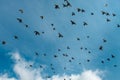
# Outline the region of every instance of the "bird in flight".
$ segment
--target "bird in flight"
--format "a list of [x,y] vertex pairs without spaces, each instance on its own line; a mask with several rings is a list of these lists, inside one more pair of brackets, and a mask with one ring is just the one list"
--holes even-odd
[[21,18],[17,18],[17,20],[21,23],[22,23],[22,19]]
[[5,45],[6,43],[6,41],[2,41],[2,44]]
[[41,34],[37,31],[34,31],[35,35],[39,35]]
[[19,12],[23,14],[24,13],[23,9],[19,9]]
[[76,25],[76,23],[72,20],[70,20],[70,21],[72,25]]
[[55,4],[55,9],[60,9],[59,5]]
[[60,33],[58,33],[58,37],[61,38],[63,38],[63,35]]

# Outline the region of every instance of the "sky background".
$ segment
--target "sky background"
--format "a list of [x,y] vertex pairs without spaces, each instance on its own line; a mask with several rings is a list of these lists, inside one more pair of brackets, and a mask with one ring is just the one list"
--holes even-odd
[[[33,67],[34,68],[39,68],[39,64],[45,66],[41,73],[43,76],[48,75],[52,76],[55,75],[61,75],[65,74],[67,75],[76,74],[80,74],[85,70],[94,70],[92,71],[98,70],[103,71],[102,79],[100,80],[118,80],[120,79],[119,75],[120,71],[120,61],[119,63],[120,55],[120,38],[119,36],[120,32],[120,28],[117,27],[117,24],[120,24],[120,1],[118,0],[89,0],[91,1],[85,0],[69,0],[70,4],[71,2],[72,7],[65,8],[61,5],[65,2],[62,0],[36,0],[32,1],[26,0],[0,0],[0,74],[2,75],[6,73],[11,77],[16,77],[14,78],[18,79],[18,77],[14,71],[13,69],[15,64],[16,59],[11,59],[11,55],[14,55],[15,52],[18,52],[20,56],[27,61],[31,61],[34,62]],[[110,13],[110,16],[108,16],[102,15],[101,11],[105,11]],[[77,12],[77,8],[85,9],[85,13]],[[49,68],[50,64],[54,64],[53,65],[55,69],[55,73]],[[41,35],[37,36],[36,36],[33,31],[39,31]],[[54,7],[55,3],[59,5],[60,9],[55,9]],[[23,23],[19,23],[16,18],[21,18],[23,21]],[[76,21],[76,25],[71,25],[70,20]],[[67,58],[63,57],[62,54],[66,53],[70,56]],[[61,38],[58,38],[58,33],[60,33],[65,37]],[[69,61],[72,56],[76,59],[71,62],[71,64]],[[22,15],[19,11],[19,9],[23,9],[24,13]],[[99,46],[103,45],[103,51],[99,50]],[[84,21],[88,23],[88,25],[87,26],[83,26]],[[80,50],[81,47],[86,48],[89,50]],[[14,35],[18,36],[18,40],[14,39]],[[2,41],[6,41],[6,45],[2,45]],[[111,54],[115,54],[115,58],[111,58]],[[110,22],[106,22],[106,18],[110,19],[111,21]],[[38,56],[34,55],[36,51],[40,55]],[[71,16],[72,12],[75,12],[75,16]],[[105,39],[108,41],[105,43],[103,43],[103,39]],[[100,60],[104,60],[105,62],[103,65]],[[114,18],[112,15],[114,12],[116,15]],[[77,41],[77,37],[79,37],[81,41]],[[57,59],[56,57],[55,59],[53,55],[58,55]],[[29,25],[28,29],[27,27],[26,29],[25,24]],[[40,16],[44,16],[44,19],[41,19]],[[110,58],[110,61],[107,61],[107,58]],[[90,62],[87,62],[87,59],[90,59]],[[108,4],[107,8],[104,4]],[[95,13],[93,14],[95,15],[91,15],[91,12]],[[56,30],[52,30],[55,26]],[[67,46],[71,47],[69,48],[71,49],[67,49]],[[59,53],[58,49],[62,49]],[[89,55],[88,51],[92,51]],[[43,30],[46,33],[42,34]],[[117,64],[117,67],[112,66]],[[46,57],[42,55],[45,53]],[[52,27],[51,24],[55,24]],[[91,36],[88,39],[87,36]],[[66,67],[66,70],[64,70],[64,67]]]

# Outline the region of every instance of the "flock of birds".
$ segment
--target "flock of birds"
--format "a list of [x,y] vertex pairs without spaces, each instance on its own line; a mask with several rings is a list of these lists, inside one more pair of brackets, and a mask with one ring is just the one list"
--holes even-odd
[[[73,56],[68,55],[70,54],[64,53],[63,52],[62,56],[67,58],[67,57],[71,58],[67,61],[70,63],[73,61],[75,61],[76,58]],[[64,0],[64,3],[62,4],[63,8],[67,8],[72,7],[72,3],[71,5],[70,1],[66,0]],[[106,58],[108,59],[103,60],[102,59],[100,63],[102,64],[104,64],[107,62],[104,60],[110,61],[111,61],[111,60],[116,58],[115,54],[111,54],[111,57]],[[108,12],[104,11],[101,11],[101,15],[107,16],[111,16],[115,17],[116,15],[117,14],[113,13],[112,14]],[[24,26],[27,28],[31,27],[30,26],[26,24],[25,25],[22,18],[18,17],[20,18],[16,18],[17,21],[22,24],[24,24]],[[42,32],[40,32],[36,30],[32,32],[34,33],[33,34],[36,36],[40,36],[42,34],[40,33],[44,34],[45,33],[44,31]],[[76,8],[77,12],[80,13],[85,13],[86,11],[85,9],[81,8]],[[56,74],[55,69],[55,68],[52,63],[50,63],[50,67],[54,74],[55,72]],[[57,4],[55,4],[54,7],[54,9],[58,10],[62,8]],[[84,50],[83,49],[87,51],[87,49],[89,54],[92,52],[88,50],[89,49],[85,47],[84,49],[84,47],[80,47],[80,50]],[[58,33],[58,38],[64,38],[64,34],[63,34],[59,32]],[[70,20],[70,24],[73,25],[77,25],[77,24],[74,20]],[[104,47],[104,46],[101,45],[97,48],[101,51],[103,51]],[[6,45],[7,43],[4,39],[1,43],[2,45]],[[23,9],[19,9],[19,12],[22,14],[24,14],[24,10]],[[15,35],[14,34],[14,39],[19,40],[19,36]],[[83,26],[87,26],[89,25],[88,23],[84,21],[83,24]],[[51,27],[52,26],[54,31],[57,29],[54,27],[54,23],[51,23]],[[54,54],[53,57],[54,58],[58,58],[59,56],[58,54]],[[40,56],[39,52],[35,52],[35,54],[34,52],[35,56]],[[76,14],[77,13],[73,12],[72,11],[71,16],[75,16]],[[111,20],[108,18],[106,18],[106,22],[110,22]],[[107,41],[104,37],[103,42],[103,43],[107,43]],[[44,16],[40,16],[40,19],[43,20],[44,20]],[[69,50],[71,49],[70,46],[68,46],[65,48]],[[80,41],[80,38],[78,37],[75,39],[78,41]],[[44,56],[49,56],[48,54],[44,53],[43,56],[46,57]],[[94,16],[94,13],[93,12],[89,13],[92,15],[90,16]],[[92,61],[89,59],[86,60],[88,63]],[[118,67],[118,65],[116,64],[114,64],[113,67]],[[35,65],[30,64],[29,67],[33,67]],[[67,70],[67,67],[63,67],[64,70]],[[40,67],[40,68],[44,68],[41,64]],[[117,27],[120,27],[119,23],[118,25],[117,23]],[[58,51],[59,52],[62,50],[59,48]],[[104,6],[106,7],[109,5],[107,4]],[[90,38],[90,36],[87,36],[87,38]],[[50,76],[47,76],[47,78],[50,78]],[[83,64],[79,62],[78,64]],[[64,80],[66,80],[65,78]]]

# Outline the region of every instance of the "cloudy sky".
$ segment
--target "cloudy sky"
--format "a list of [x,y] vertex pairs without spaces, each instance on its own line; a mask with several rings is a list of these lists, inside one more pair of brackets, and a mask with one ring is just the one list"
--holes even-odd
[[[91,1],[85,0],[36,0],[32,1],[28,0],[0,0],[0,80],[118,80],[120,79],[119,75],[120,71],[120,61],[119,63],[120,55],[120,36],[119,38],[120,30],[120,0],[89,0]],[[62,5],[67,5],[70,2],[70,6],[65,7]],[[61,33],[62,37],[59,37]],[[75,23],[76,24],[72,24],[72,22]],[[80,9],[80,11],[77,10]],[[86,25],[83,24],[86,23]],[[35,33],[38,32],[38,34]]]

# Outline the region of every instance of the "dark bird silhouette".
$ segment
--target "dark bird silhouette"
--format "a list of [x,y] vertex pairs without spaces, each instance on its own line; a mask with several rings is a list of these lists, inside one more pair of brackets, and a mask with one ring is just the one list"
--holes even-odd
[[51,26],[54,26],[54,24],[51,24]]
[[79,48],[82,50],[83,48],[84,47]]
[[109,4],[105,4],[105,7],[109,6],[107,5]]
[[112,15],[115,16],[117,15],[113,13]]
[[70,59],[69,62],[72,62]]
[[40,64],[40,68],[43,68],[42,64],[41,66]]
[[66,70],[66,67],[64,67],[64,70]]
[[101,46],[100,45],[99,50],[103,50],[103,46]]
[[103,16],[105,14],[107,13],[105,11],[101,11]]
[[72,25],[76,25],[76,23],[72,20],[70,20],[70,21]]
[[108,41],[105,39],[103,39],[103,42],[106,43]]
[[79,64],[81,64],[80,62]]
[[32,67],[34,66],[30,64],[29,66]]
[[75,14],[76,13],[72,12],[72,16],[75,16]]
[[35,35],[39,35],[41,34],[37,31],[34,31]]
[[42,35],[43,34],[46,32],[42,31]]
[[111,57],[114,58],[116,57],[112,54]]
[[46,56],[48,54],[44,53],[43,56]]
[[36,56],[40,56],[39,55],[36,51],[35,54]]
[[104,64],[104,61],[102,59],[101,63]]
[[64,0],[64,2],[65,2],[69,0]]
[[84,49],[87,50],[87,48]]
[[87,36],[87,38],[90,38],[90,36]]
[[59,56],[55,55],[54,54],[54,58],[57,58]]
[[106,21],[108,22],[112,21],[111,20],[107,18]]
[[91,53],[91,51],[88,51],[88,53]]
[[71,7],[73,6],[69,3],[71,2],[66,1],[67,5],[66,3],[67,7]]
[[117,25],[118,29],[120,26],[118,23]]
[[18,36],[14,36],[14,39],[18,39]]
[[19,9],[19,11],[20,13],[24,13],[23,9]]
[[93,11],[91,14],[92,15],[94,15]]
[[61,49],[58,49],[58,51],[61,51]]
[[60,9],[59,5],[55,4],[55,9]]
[[5,45],[6,43],[6,41],[2,41],[2,44]]
[[54,30],[56,30],[55,26],[53,29]]
[[78,42],[80,39],[81,38],[77,38]]
[[77,8],[77,12],[80,12],[82,10],[79,8]]
[[67,54],[63,54],[63,56],[68,57],[68,55]]
[[69,45],[68,47],[67,45],[67,49],[70,49]]
[[29,27],[26,23],[25,26],[27,29]]
[[17,18],[18,22],[22,23],[22,19],[21,18]]
[[117,67],[117,65],[112,65],[115,67]]
[[41,19],[44,19],[44,16],[40,16]]
[[63,38],[63,35],[60,33],[58,33],[58,37],[61,38]]
[[107,58],[107,61],[110,61],[110,58]]
[[83,10],[82,8],[81,12],[85,12],[84,8]]
[[88,60],[87,58],[87,62],[90,62],[89,58]]
[[106,16],[110,16],[110,15],[107,11]]
[[83,25],[86,26],[88,25],[87,22],[83,22]]
[[65,4],[63,4],[64,9],[66,7],[68,6]]
[[73,60],[76,58],[72,57],[70,58]]

